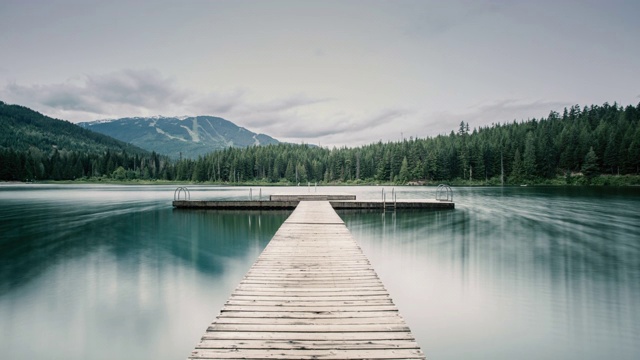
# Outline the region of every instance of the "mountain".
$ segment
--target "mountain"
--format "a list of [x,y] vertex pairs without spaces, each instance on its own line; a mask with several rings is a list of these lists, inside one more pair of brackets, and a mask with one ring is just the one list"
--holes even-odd
[[124,151],[130,154],[149,154],[145,150],[114,138],[85,129],[67,121],[51,118],[26,107],[15,105],[10,105],[0,101],[0,148],[20,152],[36,149],[49,154],[53,149],[83,153],[102,153],[107,151],[118,152]]
[[222,118],[209,116],[183,117],[159,117],[141,117],[125,118],[110,120],[102,120],[79,123],[84,128],[110,136],[122,141],[128,142],[147,150],[167,155],[175,159],[180,157],[191,158],[196,158],[200,155],[230,147],[247,147],[253,145],[279,144],[279,141],[265,134],[257,134]]

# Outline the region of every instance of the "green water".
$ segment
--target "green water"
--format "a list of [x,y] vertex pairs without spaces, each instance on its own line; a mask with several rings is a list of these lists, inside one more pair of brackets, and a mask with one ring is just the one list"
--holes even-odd
[[[455,188],[456,209],[447,211],[367,212],[339,212],[371,261],[429,359],[640,359],[640,189],[518,188]],[[283,212],[180,211],[170,208],[175,186],[66,186],[0,184],[0,359],[173,359],[186,358],[231,292],[289,213]],[[191,199],[249,199],[249,188],[191,187]],[[435,188],[396,188],[399,198],[434,197]],[[331,190],[358,194],[358,198],[379,199],[381,187],[339,188]],[[283,188],[262,188],[262,195],[288,191]]]

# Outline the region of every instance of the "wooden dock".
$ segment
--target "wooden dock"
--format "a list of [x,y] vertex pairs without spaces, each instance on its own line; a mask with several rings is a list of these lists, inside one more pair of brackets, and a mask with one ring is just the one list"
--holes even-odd
[[[230,210],[258,210],[295,209],[301,201],[297,200],[272,200],[263,201],[253,200],[239,201],[221,200],[175,200],[171,203],[175,208],[186,209],[207,209]],[[392,202],[384,202],[380,200],[330,200],[329,202],[334,209],[350,210],[401,209],[452,209],[456,206],[453,202],[430,200],[407,200]]]
[[211,324],[191,355],[189,359],[424,359],[424,355],[370,263],[357,244],[341,219],[333,209],[329,201],[300,201],[296,209],[277,232],[224,306],[216,320]]
[[331,194],[303,193],[301,194],[274,194],[270,196],[268,200],[188,200],[173,199],[172,205],[177,208],[192,209],[219,209],[224,210],[245,209],[260,210],[283,209],[295,209],[301,201],[328,201],[334,209],[353,210],[371,210],[380,209],[384,210],[409,209],[451,209],[455,208],[455,204],[451,201],[444,201],[432,199],[418,199],[390,200],[386,201],[380,200],[357,200],[356,195],[346,194]]

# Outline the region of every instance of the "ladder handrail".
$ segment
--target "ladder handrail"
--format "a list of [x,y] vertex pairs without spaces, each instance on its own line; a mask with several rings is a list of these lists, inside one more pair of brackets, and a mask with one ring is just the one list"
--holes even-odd
[[388,205],[389,208],[393,208],[395,212],[397,205],[397,192],[395,192],[395,188],[392,188],[391,196],[390,201],[386,202],[386,192],[384,188],[383,187],[381,192],[382,198],[383,210],[386,211]]
[[190,192],[188,188],[186,187],[177,187],[175,191],[174,192],[174,201],[179,201],[180,199],[181,193],[185,192],[184,193],[184,200],[190,200]]
[[453,202],[453,191],[449,185],[443,184],[439,184],[436,190],[436,200],[438,201],[442,201]]

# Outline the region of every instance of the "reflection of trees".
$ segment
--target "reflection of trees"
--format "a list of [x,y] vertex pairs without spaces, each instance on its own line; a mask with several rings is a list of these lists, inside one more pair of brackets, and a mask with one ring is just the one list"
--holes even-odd
[[640,296],[640,231],[638,225],[639,217],[631,205],[637,202],[612,190],[604,202],[601,198],[601,189],[518,189],[506,191],[505,197],[500,195],[501,189],[486,189],[481,194],[468,192],[464,205],[452,211],[398,211],[393,218],[390,214],[342,212],[341,216],[358,241],[372,251],[403,269],[420,269],[424,263],[439,267],[463,284],[474,282],[473,286],[509,298],[536,294],[538,301],[544,301],[566,312],[573,312],[580,316],[595,307],[606,315],[619,316],[621,311],[628,311],[633,298]]
[[167,263],[180,262],[190,264],[202,272],[216,274],[223,272],[223,259],[243,257],[249,247],[264,247],[290,212],[175,211],[171,209],[144,209],[143,205],[133,204],[125,207],[120,204],[86,209],[68,209],[56,204],[35,206],[30,209],[20,205],[8,205],[2,210],[0,228],[0,286],[0,296],[38,277],[53,265],[78,257],[83,257],[98,251],[104,251],[118,261],[156,262],[159,268]]

